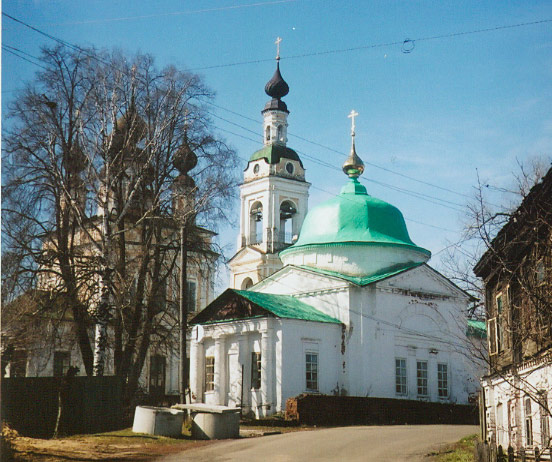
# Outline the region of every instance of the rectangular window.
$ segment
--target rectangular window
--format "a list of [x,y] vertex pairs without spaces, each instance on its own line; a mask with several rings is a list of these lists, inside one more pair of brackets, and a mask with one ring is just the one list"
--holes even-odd
[[150,375],[149,390],[151,394],[165,394],[166,361],[166,357],[162,355],[151,355],[150,360]]
[[417,392],[418,396],[428,396],[428,365],[427,361],[417,361]]
[[509,423],[510,429],[512,429],[516,427],[516,420],[515,415],[516,407],[515,400],[510,400],[509,405]]
[[214,391],[214,377],[215,357],[205,357],[205,391]]
[[533,446],[532,424],[531,405],[531,399],[527,397],[525,400],[525,428],[526,446]]
[[396,395],[407,395],[407,376],[406,363],[406,359],[395,359],[396,369]]
[[261,389],[261,352],[252,352],[251,363],[251,389]]
[[438,371],[438,396],[443,398],[448,397],[449,393],[448,386],[448,365],[446,364],[439,363],[437,373]]
[[498,353],[497,338],[497,317],[488,320],[487,323],[488,342],[489,352],[490,355],[495,355]]
[[508,302],[507,294],[508,292],[508,288],[503,292],[499,292],[496,298],[496,347],[498,352],[503,351],[506,345],[505,342],[506,340],[504,336],[505,328],[506,310]]
[[318,391],[318,353],[306,353],[306,389],[309,391]]
[[197,309],[197,304],[196,306],[197,301],[196,294],[197,290],[197,286],[196,282],[192,281],[187,281],[187,287],[188,311],[191,312],[195,312]]
[[541,442],[541,446],[544,448],[548,447],[550,442],[550,433],[549,424],[548,409],[547,392],[540,392],[540,403],[539,407],[540,413]]
[[25,377],[27,369],[27,350],[15,350],[13,354],[12,360],[10,364],[10,377]]
[[70,353],[68,352],[54,351],[54,356],[53,377],[62,377],[66,375],[68,370],[70,366]]

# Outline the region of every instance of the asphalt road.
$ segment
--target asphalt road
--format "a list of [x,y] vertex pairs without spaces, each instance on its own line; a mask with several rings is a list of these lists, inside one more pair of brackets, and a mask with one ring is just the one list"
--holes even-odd
[[477,426],[428,425],[426,426],[369,426],[345,427],[296,432],[253,438],[220,441],[207,446],[164,457],[156,460],[163,462],[195,461],[200,462],[224,462],[238,461],[242,462],[269,461],[279,462],[298,461],[304,462],[313,461],[372,461],[376,462],[387,461],[404,461],[415,462],[427,460],[424,456],[441,445],[454,442],[463,437],[478,432]]

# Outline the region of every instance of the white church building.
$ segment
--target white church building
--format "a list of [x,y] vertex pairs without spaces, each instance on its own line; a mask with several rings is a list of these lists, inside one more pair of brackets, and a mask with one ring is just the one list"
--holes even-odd
[[470,296],[426,263],[432,254],[411,241],[401,212],[395,206],[370,196],[358,179],[365,169],[355,150],[354,111],[351,154],[342,167],[347,177],[340,194],[307,212],[308,184],[302,163],[296,152],[286,146],[288,108],[281,99],[290,89],[280,74],[279,63],[276,72],[264,89],[272,99],[264,107],[264,147],[250,158],[241,187],[241,215],[237,254],[230,260],[231,286],[193,319],[190,359],[190,385],[193,401],[239,407],[260,417],[285,410],[286,399],[304,393],[394,398],[465,404],[477,385],[462,350],[466,324],[465,315]]

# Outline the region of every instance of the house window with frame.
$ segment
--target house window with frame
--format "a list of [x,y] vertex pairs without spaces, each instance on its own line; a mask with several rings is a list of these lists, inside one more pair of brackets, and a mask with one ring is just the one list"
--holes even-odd
[[13,354],[12,360],[10,364],[10,377],[26,377],[27,367],[28,354],[26,350],[15,350]]
[[508,286],[506,288],[498,293],[495,299],[496,303],[496,347],[498,353],[502,351],[506,348],[504,334],[506,326],[504,325],[506,317],[506,311],[508,303]]
[[187,298],[188,302],[187,306],[188,308],[188,312],[194,312],[196,311],[197,303],[196,292],[197,294],[197,283],[194,281],[189,281],[188,279],[187,284]]
[[261,352],[252,352],[251,359],[251,389],[261,389]]
[[428,365],[427,361],[417,361],[417,392],[418,396],[425,397],[428,395]]
[[70,353],[65,351],[54,351],[53,377],[65,377],[70,366]]
[[407,395],[407,378],[406,359],[400,358],[395,358],[396,374],[396,395]]
[[516,417],[515,419],[516,404],[515,400],[510,400],[509,403],[509,426],[510,430],[516,427]]
[[541,437],[541,446],[544,448],[548,447],[550,443],[550,438],[549,419],[548,414],[549,410],[548,403],[548,396],[547,392],[543,391],[539,393],[539,405]]
[[445,398],[449,396],[448,381],[448,365],[443,363],[438,363],[437,368],[438,390],[438,398]]
[[205,390],[206,392],[214,390],[214,383],[215,359],[212,355],[205,358]]
[[307,352],[305,356],[306,374],[306,387],[307,391],[318,391],[318,353],[311,352]]
[[525,415],[525,430],[526,446],[533,446],[532,424],[531,405],[531,399],[526,396],[524,405]]
[[165,393],[166,371],[166,359],[164,355],[155,354],[150,356],[150,369],[149,386],[149,390],[150,394],[157,395],[162,395]]

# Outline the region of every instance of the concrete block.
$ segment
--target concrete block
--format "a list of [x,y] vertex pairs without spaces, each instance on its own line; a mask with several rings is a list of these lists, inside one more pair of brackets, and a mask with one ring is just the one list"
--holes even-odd
[[162,436],[173,437],[181,436],[184,416],[185,412],[180,410],[168,408],[147,406],[137,406],[136,408],[132,431],[136,433],[143,433]]

